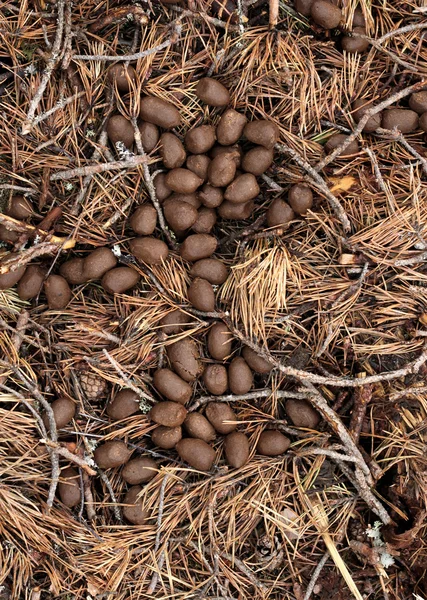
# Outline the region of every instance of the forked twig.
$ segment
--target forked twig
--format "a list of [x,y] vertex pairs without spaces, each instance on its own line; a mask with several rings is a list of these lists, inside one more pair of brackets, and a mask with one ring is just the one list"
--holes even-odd
[[328,188],[326,183],[317,171],[320,170],[312,167],[294,150],[285,144],[281,143],[282,144],[276,144],[276,149],[291,156],[294,160],[307,174],[307,175],[311,180],[323,193],[331,206],[335,214],[343,226],[344,231],[349,231],[351,227],[348,217],[339,201]]

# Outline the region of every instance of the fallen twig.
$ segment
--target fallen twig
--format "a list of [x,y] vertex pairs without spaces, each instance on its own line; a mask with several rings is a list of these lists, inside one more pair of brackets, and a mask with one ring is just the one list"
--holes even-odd
[[358,443],[368,405],[372,398],[373,388],[373,384],[367,385],[355,389],[353,393],[353,406],[349,429],[351,435],[356,443]]
[[409,63],[403,60],[397,55],[391,51],[381,46],[381,44],[376,40],[364,34],[354,32],[349,33],[352,37],[364,39],[368,40],[373,47],[380,52],[382,52],[388,56],[397,64],[412,72],[418,72],[417,68]]
[[75,463],[90,475],[94,476],[97,475],[97,471],[93,469],[89,465],[86,460],[68,450],[68,449],[58,443],[45,439],[40,441],[45,444],[47,447],[51,448],[54,452]]
[[381,44],[388,39],[402,33],[406,33],[427,28],[427,23],[416,23],[409,25],[407,25],[387,33],[377,40],[378,43]]
[[24,250],[23,250],[16,255],[12,255],[2,261],[0,268],[0,275],[8,272],[12,272],[24,266],[36,258],[61,251],[61,249],[56,243],[42,242],[42,243]]
[[57,20],[55,37],[51,53],[47,63],[37,90],[30,104],[25,121],[22,126],[22,134],[25,135],[30,132],[34,125],[34,119],[35,113],[55,67],[60,56],[60,51],[63,37],[64,23],[64,12],[66,0],[57,0]]
[[[29,312],[23,309],[19,315],[14,332],[12,338],[12,343],[14,348],[17,356],[19,354],[19,350],[24,339],[25,335],[25,331],[27,327],[29,320]],[[3,384],[7,381],[8,377],[7,375],[0,375],[0,384]]]
[[119,364],[110,354],[104,347],[103,352],[107,359],[119,375],[128,388],[135,392],[141,399],[147,407],[148,410],[152,407],[146,404],[146,399],[153,404],[155,403],[155,400],[148,394],[133,384],[129,377],[124,373]]
[[[159,498],[159,505],[157,521],[157,527],[154,550],[154,554],[158,551],[161,541],[161,528],[163,516],[164,507],[165,491],[169,476],[167,472],[164,476],[160,489]],[[159,578],[159,571],[161,570],[164,558],[164,550],[160,555],[157,566],[157,571],[153,573],[151,581],[146,593],[149,595],[153,594]]]
[[176,250],[178,246],[176,242],[174,241],[165,221],[162,209],[158,200],[157,197],[152,177],[149,169],[147,157],[142,144],[141,137],[136,118],[133,118],[132,121],[134,129],[134,133],[135,141],[139,155],[146,160],[143,165],[144,180],[152,203],[157,213],[160,226],[171,248]]
[[79,60],[90,61],[115,62],[132,61],[136,61],[154,54],[168,47],[177,42],[181,35],[182,27],[181,23],[179,21],[174,23],[174,27],[169,39],[154,47],[137,53],[132,54],[111,56],[105,55],[74,55],[71,59],[75,61]]
[[118,522],[122,523],[122,514],[116,497],[110,481],[105,472],[99,470],[99,475],[102,480],[107,488],[110,495],[111,500],[112,504],[112,509],[116,518]]
[[190,406],[188,407],[188,411],[191,412],[210,402],[233,402],[253,400],[260,398],[268,397],[273,395],[279,399],[282,398],[289,398],[306,399],[309,395],[309,393],[302,391],[286,391],[267,389],[251,392],[241,395],[234,395],[230,394],[219,396],[205,396],[198,399]]
[[54,235],[50,235],[49,232],[43,230],[28,223],[19,221],[1,213],[0,215],[0,222],[8,231],[16,231],[22,233],[31,233],[32,236],[38,235],[42,240],[48,236],[49,236],[49,243],[55,244],[62,247],[63,250],[74,248],[76,241],[71,239],[59,237]]
[[351,134],[345,139],[343,143],[329,154],[314,167],[315,171],[320,172],[347,148],[357,137],[362,131],[365,125],[370,118],[383,110],[392,104],[418,90],[426,85],[424,80],[423,80],[393,94],[380,103],[368,109],[364,114]]
[[427,362],[427,343],[423,348],[421,355],[415,360],[409,363],[404,367],[395,371],[385,372],[363,378],[356,378],[332,376],[329,377],[312,373],[285,365],[271,355],[269,351],[255,343],[232,324],[228,316],[223,318],[235,338],[239,339],[276,368],[286,375],[293,377],[299,380],[304,384],[308,382],[312,384],[329,385],[337,387],[357,387],[369,384],[392,380],[407,376],[409,374],[417,373],[423,364]]
[[343,226],[344,231],[349,231],[351,227],[348,217],[339,201],[328,188],[326,183],[317,171],[321,169],[311,167],[295,150],[284,144],[276,144],[276,149],[291,156],[294,160],[307,174],[310,179],[323,193],[334,211],[335,214]]
[[50,181],[68,180],[77,177],[83,177],[99,173],[124,169],[134,168],[144,164],[148,159],[144,156],[133,156],[125,160],[86,166],[57,172],[50,176]]
[[[55,417],[51,405],[47,401],[39,390],[37,384],[27,377],[22,371],[22,370],[8,362],[0,359],[0,366],[11,369],[25,387],[44,408],[49,424],[49,432],[51,441],[55,443],[58,439]],[[58,453],[50,452],[52,471],[51,481],[48,494],[47,503],[48,512],[53,504],[60,474]]]
[[330,556],[329,552],[327,551],[320,560],[314,571],[312,575],[309,583],[306,590],[303,600],[309,600],[314,590],[317,581],[319,577],[321,572],[327,561]]

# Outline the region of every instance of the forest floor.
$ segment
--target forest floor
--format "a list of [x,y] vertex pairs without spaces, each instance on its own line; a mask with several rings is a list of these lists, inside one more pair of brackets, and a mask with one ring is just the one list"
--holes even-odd
[[[344,0],[340,28],[326,30],[296,11],[291,1],[228,0],[224,11],[217,0],[189,0],[178,3],[71,0],[0,1],[0,224],[4,241],[12,230],[16,239],[0,243],[0,278],[31,263],[55,273],[67,258],[83,258],[97,247],[115,248],[120,262],[139,271],[139,285],[121,294],[110,295],[96,280],[72,286],[72,298],[65,308],[50,308],[43,293],[24,301],[13,286],[0,292],[0,598],[102,600],[113,598],[322,600],[427,598],[427,157],[426,134],[419,128],[406,134],[393,130],[362,131],[351,114],[354,100],[407,108],[411,93],[422,90],[427,71],[425,3],[419,1]],[[187,300],[188,269],[166,224],[153,233],[169,245],[169,257],[160,265],[146,265],[129,255],[130,230],[126,220],[139,204],[152,202],[151,175],[161,167],[158,146],[145,158],[137,149],[120,153],[106,138],[106,125],[113,112],[131,119],[138,114],[141,94],[167,99],[180,111],[182,122],[173,132],[181,139],[194,125],[217,123],[223,109],[202,104],[195,93],[198,80],[211,75],[230,91],[230,106],[250,119],[269,119],[279,127],[280,137],[250,218],[239,222],[219,218],[212,231],[219,243],[216,255],[229,269],[228,279],[216,289],[216,311],[194,311]],[[247,344],[274,367],[269,373],[255,374],[251,392],[226,396],[250,445],[249,461],[236,470],[226,464],[221,436],[215,440],[215,466],[205,473],[182,461],[175,450],[159,449],[150,441],[154,426],[146,412],[160,397],[151,380],[156,368],[167,365],[167,348],[179,339],[193,338],[205,364],[210,361],[205,342],[210,327],[224,321],[233,335],[233,357]],[[121,514],[126,485],[118,468],[101,470],[93,459],[96,446],[120,439],[135,453],[155,458],[159,470],[139,494],[150,519],[143,525],[131,525]],[[308,183],[315,197],[310,210],[284,227],[267,227],[267,208],[298,182]],[[141,397],[140,412],[113,422],[104,411],[111,396],[129,386]],[[314,429],[295,426],[283,406],[285,397],[305,398],[323,417]],[[342,33],[351,29],[356,6],[363,12],[369,44],[365,52],[353,54],[342,51]],[[129,93],[121,94],[105,75],[116,57],[131,55],[136,75]],[[67,508],[57,491],[59,470],[71,465],[79,472],[81,503]],[[279,429],[292,441],[287,453],[269,457],[256,453],[257,441],[265,428]],[[42,416],[59,396],[75,401],[75,417],[58,431]],[[324,143],[335,133],[353,134],[359,143],[355,153],[325,159]],[[158,322],[179,306],[190,320],[182,332],[166,336]],[[12,197],[23,194],[35,211],[25,220],[6,215]],[[194,385],[190,410],[212,401],[201,378]]]

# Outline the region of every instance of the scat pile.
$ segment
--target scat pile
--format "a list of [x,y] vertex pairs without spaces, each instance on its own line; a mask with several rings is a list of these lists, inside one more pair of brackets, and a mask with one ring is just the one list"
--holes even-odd
[[[270,168],[279,134],[277,126],[268,120],[251,120],[228,106],[230,99],[228,90],[214,78],[203,78],[197,84],[196,95],[204,104],[225,109],[216,126],[207,123],[188,130],[182,140],[170,130],[180,125],[181,116],[173,105],[158,98],[147,96],[141,99],[139,130],[144,150],[149,154],[157,147],[165,169],[154,180],[155,190],[168,226],[180,243],[178,253],[187,264],[191,282],[187,291],[188,302],[195,309],[208,314],[217,310],[216,290],[229,276],[229,267],[215,255],[219,241],[212,232],[218,219],[241,220],[250,218],[260,191],[258,178]],[[153,448],[176,452],[180,459],[198,471],[209,472],[222,456],[216,449],[221,438],[225,461],[232,468],[242,468],[249,459],[252,450],[261,455],[273,457],[285,453],[292,441],[278,430],[268,429],[260,434],[256,447],[251,449],[248,437],[238,430],[239,419],[224,398],[214,399],[229,392],[236,396],[243,396],[254,389],[254,375],[268,375],[273,367],[247,347],[233,347],[231,334],[224,323],[216,322],[210,328],[202,351],[203,340],[184,339],[165,345],[169,365],[153,372],[152,386],[160,400],[152,406],[148,416],[156,426],[151,433]],[[50,310],[66,308],[72,297],[72,287],[98,282],[108,294],[122,294],[137,286],[141,276],[135,266],[140,263],[149,267],[165,264],[170,251],[166,242],[156,236],[158,221],[156,208],[144,202],[128,218],[129,229],[138,236],[128,241],[129,255],[136,264],[119,264],[117,256],[110,248],[102,247],[62,262],[57,273],[47,276],[43,265],[33,264],[14,272],[13,280],[4,281],[8,288],[17,282],[20,299],[35,300],[43,290]],[[122,440],[99,443],[94,453],[94,460],[98,468],[104,470],[122,468],[121,475],[129,487],[123,501],[125,519],[136,525],[144,525],[151,517],[140,499],[141,485],[149,482],[158,471],[158,462],[147,456],[132,456],[132,450]],[[267,210],[266,220],[269,227],[286,227],[299,215],[305,215],[313,204],[313,195],[309,185],[302,183],[291,186],[287,201],[275,199]],[[120,421],[140,412],[139,395],[131,389],[121,389],[108,402],[105,410],[110,420]],[[108,139],[117,150],[134,146],[133,124],[121,115],[112,115],[107,124]],[[72,466],[62,470],[58,492],[62,502],[71,509],[81,502],[81,486],[78,473]],[[288,415],[294,425],[315,429],[321,419],[316,411],[303,401],[294,400]],[[76,415],[76,405],[70,398],[60,397],[51,404],[57,428],[65,428]],[[166,337],[182,332],[191,317],[177,308],[163,318],[159,325]],[[135,79],[134,68],[115,65],[108,70],[108,77],[120,92],[127,92]],[[95,377],[93,382],[86,381],[88,375],[86,365],[80,366],[80,382],[88,399],[102,402],[106,391],[105,384],[100,391]],[[23,220],[34,214],[31,204],[22,196],[13,196],[7,215]],[[193,385],[200,378],[213,399],[197,411],[186,409],[194,398]],[[2,231],[4,240],[11,243],[16,241],[7,230]]]

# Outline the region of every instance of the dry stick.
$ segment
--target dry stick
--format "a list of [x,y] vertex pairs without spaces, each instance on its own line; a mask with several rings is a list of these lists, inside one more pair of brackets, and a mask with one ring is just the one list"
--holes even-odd
[[[93,176],[88,174],[83,180],[81,187],[81,189],[74,202],[71,212],[72,215],[77,215],[79,206],[82,204]],[[104,129],[100,135],[98,141],[98,146],[106,146],[108,138],[107,133]],[[95,162],[101,157],[101,151],[97,147],[93,153],[91,160]]]
[[113,489],[111,483],[106,475],[103,471],[99,470],[100,477],[106,486],[110,495],[113,506],[113,510],[115,517],[117,521],[122,522],[122,517],[121,510],[119,506]]
[[[43,407],[46,413],[48,419],[49,425],[50,438],[52,442],[57,442],[58,437],[55,417],[51,406],[43,396],[39,390],[36,383],[30,379],[17,367],[6,361],[0,360],[0,364],[5,367],[10,368],[20,380],[24,386],[35,398]],[[52,507],[59,479],[60,472],[59,465],[59,459],[57,454],[51,451],[50,455],[52,467],[52,476],[48,494],[47,503],[48,511]]]
[[345,231],[350,231],[350,222],[340,202],[330,191],[326,183],[317,171],[320,169],[311,167],[295,150],[284,144],[276,144],[276,149],[291,156],[296,163],[303,169],[304,169],[311,180],[323,193],[334,211],[335,214],[343,226]]
[[[2,319],[0,317],[0,325],[1,327],[10,331],[15,332],[15,328],[12,327]],[[21,333],[23,341],[26,341],[28,344],[35,345],[34,340],[30,337],[28,335],[22,334]],[[44,352],[48,352],[49,350],[47,347],[39,345],[36,346]]]
[[418,24],[413,24],[402,27],[387,33],[377,40],[378,43],[381,44],[388,39],[395,36],[400,34],[427,28],[427,23],[416,23]]
[[310,382],[301,380],[302,382],[312,394],[309,399],[311,403],[315,406],[320,413],[336,433],[346,448],[349,454],[355,457],[366,478],[370,485],[373,485],[373,481],[371,473],[360,451],[345,426],[332,408],[330,408],[326,400],[320,392]]
[[40,115],[33,120],[33,126],[34,126],[45,120],[53,114],[59,110],[72,103],[77,99],[85,95],[84,91],[76,94],[68,98],[64,99],[60,99],[51,109]]
[[343,126],[324,119],[321,119],[319,124],[336,129],[343,132],[347,134],[351,132],[351,130],[346,127]]
[[133,198],[128,198],[122,205],[120,209],[115,211],[115,213],[109,218],[105,224],[101,227],[104,231],[112,226],[124,216],[127,218],[126,212],[132,204],[134,200]]
[[296,453],[297,457],[302,457],[312,455],[321,455],[326,456],[332,459],[341,461],[346,462],[350,462],[357,463],[358,459],[353,456],[344,455],[337,452],[333,450],[321,448],[312,448]]
[[234,563],[237,568],[245,575],[246,575],[252,584],[263,593],[267,593],[269,591],[267,587],[263,583],[259,581],[251,570],[240,560],[236,557],[229,554],[225,552],[221,552],[220,556],[231,562],[232,564]]
[[398,134],[395,139],[401,143],[408,151],[412,155],[419,160],[425,173],[427,173],[427,159],[426,159],[418,153],[412,145],[406,140],[402,133]]
[[67,180],[77,177],[83,177],[99,173],[117,170],[133,168],[137,167],[146,162],[148,158],[141,156],[133,156],[129,158],[121,161],[116,161],[109,163],[104,163],[56,172],[50,176],[50,181]]
[[360,388],[356,388],[353,393],[354,399],[354,403],[349,428],[349,430],[355,442],[358,444],[367,407],[372,398],[373,389],[373,385],[367,385]]
[[[161,538],[161,528],[164,508],[165,490],[167,482],[169,478],[169,474],[166,473],[164,477],[160,488],[159,501],[159,510],[157,520],[157,530],[156,534],[154,552],[157,552],[160,546]],[[157,566],[157,571],[153,573],[151,581],[146,593],[150,595],[155,592],[155,588],[159,579],[159,572],[162,567],[165,556],[164,550],[160,555]]]
[[285,188],[284,188],[278,184],[271,178],[265,174],[262,174],[261,176],[263,180],[267,183],[272,190],[276,191],[281,192],[285,191]]
[[103,353],[106,357],[110,363],[117,372],[128,387],[134,391],[143,401],[148,400],[154,404],[155,400],[148,394],[144,392],[133,384],[131,380],[126,375],[122,370],[119,364],[109,353],[106,349],[103,349]]
[[402,259],[394,262],[392,266],[408,266],[419,263],[419,262],[423,262],[427,260],[427,251],[407,259]]
[[136,118],[132,118],[132,122],[134,129],[134,136],[138,152],[145,161],[143,164],[143,171],[145,183],[152,203],[156,210],[158,217],[160,226],[171,248],[175,250],[179,247],[173,239],[165,221],[162,209],[157,198],[152,176],[151,176],[145,151],[142,144],[141,137]]
[[[357,281],[341,294],[339,296],[333,303],[329,310],[330,311],[323,311],[329,313],[329,319],[331,316],[331,312],[334,312],[334,308],[338,306],[342,302],[347,299],[350,295],[359,291],[363,284],[363,282],[369,269],[369,263],[365,263],[360,276]],[[329,322],[328,327],[328,333],[320,349],[316,354],[316,358],[319,358],[325,351],[334,335],[334,329],[331,322]]]
[[358,485],[356,487],[360,496],[377,516],[378,516],[385,525],[388,525],[392,523],[392,519],[391,518],[386,510],[380,502],[374,495],[369,487],[365,477],[360,468],[356,464],[355,471],[355,475],[356,481]]
[[274,28],[276,25],[278,20],[279,12],[279,0],[269,0],[269,25],[270,29]]
[[153,48],[143,51],[137,53],[118,56],[98,55],[73,55],[72,60],[96,61],[111,62],[135,61],[152,55],[168,47],[177,42],[181,35],[182,25],[178,22],[174,24],[174,29],[168,40],[166,40],[157,46]]
[[231,24],[214,17],[209,16],[205,13],[197,12],[190,10],[185,10],[178,6],[171,6],[170,9],[180,13],[180,20],[188,16],[195,20],[204,20],[209,23],[217,27],[220,27],[232,32],[239,32],[239,26]]
[[44,93],[60,55],[60,50],[63,36],[64,22],[64,16],[65,0],[58,0],[57,5],[57,18],[56,33],[50,57],[49,57],[38,88],[30,104],[25,121],[22,126],[22,134],[25,135],[29,133],[33,126],[35,113]]
[[46,439],[40,441],[50,448],[54,450],[54,452],[75,463],[90,475],[94,476],[97,475],[97,471],[91,468],[85,459],[83,459],[79,456],[71,452],[65,447],[59,444]]
[[313,573],[308,586],[305,594],[303,600],[309,600],[313,592],[316,582],[319,577],[321,572],[327,561],[330,556],[329,552],[326,552],[321,559],[318,564]]
[[49,236],[49,242],[54,243],[63,247],[63,249],[70,249],[74,247],[75,243],[73,240],[52,235],[45,231],[28,223],[22,222],[0,213],[0,223],[9,231],[16,231],[20,233],[29,233],[32,235],[38,235],[43,239]]
[[294,377],[299,380],[306,386],[306,383],[335,386],[336,387],[357,387],[373,383],[378,383],[384,381],[389,381],[417,373],[423,364],[427,362],[427,342],[423,348],[423,351],[419,357],[402,368],[394,371],[380,373],[376,375],[366,377],[362,379],[358,378],[354,378],[333,376],[328,377],[316,374],[284,365],[278,360],[267,350],[261,347],[243,334],[240,330],[235,327],[227,316],[223,315],[223,319],[226,323],[234,337],[241,340],[243,344],[248,346],[268,362],[287,376]]
[[418,69],[409,63],[399,58],[396,54],[389,50],[381,46],[381,44],[376,40],[366,35],[355,32],[350,32],[351,37],[365,39],[377,50],[387,55],[397,64],[412,72],[418,72]]
[[94,508],[94,500],[91,488],[91,481],[88,474],[85,472],[82,473],[83,484],[84,496],[86,507],[87,516],[89,520],[93,520],[96,516],[96,512]]
[[23,395],[9,387],[1,383],[0,384],[0,389],[1,389],[14,396],[28,409],[35,419],[42,435],[45,438],[47,435],[47,433],[43,420],[37,410],[34,409],[34,408]]
[[[12,339],[12,344],[18,356],[20,348],[25,336],[25,331],[27,327],[29,320],[29,312],[23,309],[19,316],[17,320],[16,327],[13,334]],[[0,378],[0,384],[4,384],[7,380],[8,376],[3,374]]]
[[394,393],[390,395],[390,400],[394,401],[399,399],[407,395],[412,394],[426,394],[427,392],[427,386],[423,386],[419,387],[411,387]]
[[392,104],[414,92],[426,85],[424,79],[390,96],[382,102],[377,105],[373,106],[365,112],[352,133],[345,139],[343,143],[316,165],[315,165],[314,170],[318,172],[322,170],[346,149],[356,138],[362,131],[365,125],[370,118],[383,110]]
[[6,259],[1,263],[0,270],[0,274],[12,272],[24,266],[35,258],[51,254],[55,252],[59,253],[62,249],[55,243],[44,242],[42,243],[22,251],[19,254]]
[[86,327],[82,325],[76,325],[73,331],[84,331],[89,333],[94,336],[110,341],[115,344],[120,345],[121,343],[121,339],[113,334],[103,331],[96,330],[89,327]]
[[364,149],[365,152],[370,158],[374,172],[376,182],[380,190],[384,192],[388,198],[389,192],[384,181],[375,155],[371,148],[368,147]]
[[22,187],[17,185],[9,184],[0,184],[0,190],[12,190],[21,192],[35,195],[37,192],[37,190],[32,188]]
[[201,406],[210,402],[232,402],[252,400],[268,397],[274,394],[278,399],[283,398],[289,398],[306,399],[311,395],[307,392],[279,391],[280,390],[275,391],[270,389],[265,389],[254,392],[250,392],[242,395],[233,395],[231,394],[219,396],[208,396],[202,397],[195,401],[188,409],[189,412],[192,412]]

